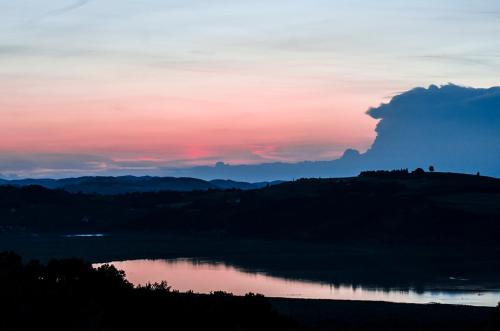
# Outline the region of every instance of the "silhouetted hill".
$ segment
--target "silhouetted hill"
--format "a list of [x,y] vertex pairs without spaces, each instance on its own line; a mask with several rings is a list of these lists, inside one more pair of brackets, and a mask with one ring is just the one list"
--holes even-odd
[[27,186],[36,185],[51,189],[62,189],[69,192],[76,193],[100,194],[109,195],[137,192],[181,191],[187,191],[217,189],[240,189],[244,190],[261,188],[273,183],[262,182],[258,183],[237,182],[228,180],[219,180],[207,181],[194,178],[158,177],[154,177],[146,176],[142,177],[128,176],[121,176],[119,177],[85,177],[58,179],[34,179],[8,180],[0,180],[0,185]]
[[40,186],[14,187],[0,186],[0,229],[5,232],[127,232],[132,231],[186,234],[197,234],[238,237],[314,240],[333,242],[349,240],[431,241],[468,242],[496,242],[500,234],[500,180],[491,178],[457,174],[437,173],[382,175],[375,173],[347,179],[305,179],[267,187],[257,190],[220,190],[175,192],[137,193],[115,196],[101,196],[69,193],[61,190],[49,190]]

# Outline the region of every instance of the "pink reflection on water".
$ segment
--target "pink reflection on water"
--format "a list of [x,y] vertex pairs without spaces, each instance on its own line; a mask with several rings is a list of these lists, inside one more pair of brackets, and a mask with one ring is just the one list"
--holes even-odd
[[176,259],[174,260],[139,260],[115,262],[111,262],[115,267],[126,272],[126,276],[129,281],[136,285],[165,281],[174,289],[184,292],[191,290],[198,293],[209,293],[213,291],[223,291],[239,295],[243,295],[250,292],[257,293],[270,297],[347,300],[400,302],[411,303],[427,303],[434,302],[438,303],[486,306],[495,306],[500,300],[500,292],[453,292],[431,291],[420,293],[409,291],[393,290],[389,291],[377,289],[356,287],[347,285],[335,286],[327,284],[273,277],[262,273],[250,273],[221,263],[199,262],[187,259]]

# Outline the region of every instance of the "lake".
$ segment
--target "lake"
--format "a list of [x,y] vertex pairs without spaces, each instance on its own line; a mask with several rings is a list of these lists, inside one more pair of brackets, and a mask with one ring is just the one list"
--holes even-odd
[[243,295],[250,292],[262,294],[268,297],[311,299],[352,300],[369,301],[382,301],[404,303],[429,303],[452,304],[482,306],[496,306],[500,300],[500,292],[494,291],[486,291],[482,292],[474,291],[421,291],[394,289],[381,289],[343,284],[334,284],[282,278],[269,275],[264,272],[254,272],[241,269],[227,264],[208,261],[188,259],[173,259],[171,260],[136,260],[109,262],[117,268],[126,272],[126,276],[129,281],[136,285],[165,281],[174,289],[183,292],[191,290],[198,293],[209,293],[213,291],[223,291],[239,295]]

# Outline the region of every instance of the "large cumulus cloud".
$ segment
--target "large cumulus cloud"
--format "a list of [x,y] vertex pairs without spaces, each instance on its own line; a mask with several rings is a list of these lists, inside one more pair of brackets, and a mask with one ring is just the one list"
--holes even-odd
[[500,175],[500,88],[481,89],[462,87],[450,84],[441,87],[417,88],[396,96],[388,103],[369,110],[367,114],[380,121],[376,129],[377,137],[371,148],[362,157],[362,166],[370,168],[388,168],[425,166],[432,164],[444,171],[472,172],[479,171],[493,175]]
[[8,155],[0,153],[0,173],[7,175],[61,177],[69,175],[98,174],[114,175],[121,174],[148,174],[178,176],[189,176],[207,179],[221,178],[238,180],[255,181],[298,178],[303,177],[336,177],[353,176],[364,170],[426,167],[433,164],[438,171],[447,171],[471,173],[479,172],[483,174],[500,177],[500,87],[485,89],[469,88],[450,84],[441,87],[417,88],[403,93],[393,98],[390,102],[369,110],[368,115],[379,120],[376,130],[377,136],[371,148],[365,153],[361,154],[354,150],[347,150],[340,159],[329,161],[305,162],[292,164],[284,163],[274,163],[234,166],[222,163],[215,166],[208,166],[188,168],[174,168],[148,161],[131,163],[98,156],[80,155]]
[[354,176],[365,170],[427,167],[432,164],[439,171],[445,171],[472,173],[480,172],[487,175],[500,177],[500,87],[486,89],[470,88],[451,84],[439,87],[434,85],[427,88],[416,88],[394,97],[390,102],[369,110],[368,115],[379,120],[376,130],[377,136],[370,149],[365,153],[361,154],[354,150],[347,150],[339,160],[315,162],[305,162],[293,164],[271,163],[265,165],[202,167],[181,170],[181,174],[205,178],[230,178],[240,180],[255,180],[291,179],[302,177],[337,177]]

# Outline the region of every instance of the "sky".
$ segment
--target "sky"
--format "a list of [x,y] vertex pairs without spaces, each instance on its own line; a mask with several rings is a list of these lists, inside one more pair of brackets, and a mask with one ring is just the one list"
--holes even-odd
[[220,161],[231,164],[330,160],[340,157],[348,147],[365,152],[375,140],[377,120],[366,114],[368,109],[390,101],[392,97],[415,87],[453,83],[466,86],[485,87],[500,85],[500,2],[493,0],[419,0],[410,1],[380,0],[15,0],[0,0],[0,174],[27,177],[54,177],[70,174],[154,173],[159,168],[213,164]]

